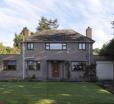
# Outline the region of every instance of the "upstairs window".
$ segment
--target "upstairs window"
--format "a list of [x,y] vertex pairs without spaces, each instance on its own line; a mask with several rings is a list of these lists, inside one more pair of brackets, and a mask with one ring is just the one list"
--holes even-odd
[[32,43],[27,43],[27,49],[29,50],[33,50],[34,48],[34,44]]
[[62,49],[67,49],[67,45],[65,43],[63,44],[62,45]]
[[66,50],[67,48],[67,47],[66,43],[46,43],[46,49],[49,50]]
[[85,50],[86,48],[86,44],[84,43],[79,43],[79,49],[81,50]]
[[50,44],[48,43],[46,43],[45,47],[48,51],[50,48]]
[[16,60],[6,60],[3,62],[3,66],[4,70],[16,70]]

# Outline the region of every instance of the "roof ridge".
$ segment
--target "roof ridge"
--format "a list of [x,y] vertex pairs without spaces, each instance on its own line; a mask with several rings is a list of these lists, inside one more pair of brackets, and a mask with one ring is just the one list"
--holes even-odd
[[51,35],[59,33],[59,34],[62,33],[68,33],[66,32],[73,33],[78,33],[72,29],[50,29],[52,30],[47,30],[39,31],[33,34],[35,35],[32,36],[41,35],[45,35],[43,34],[50,35]]

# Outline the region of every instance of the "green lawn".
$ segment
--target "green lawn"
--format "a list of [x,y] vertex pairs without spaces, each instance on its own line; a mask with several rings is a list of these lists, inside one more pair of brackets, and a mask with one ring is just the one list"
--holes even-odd
[[0,104],[114,104],[114,95],[105,90],[104,90],[96,85],[91,83],[81,82],[82,83],[70,82],[0,82]]

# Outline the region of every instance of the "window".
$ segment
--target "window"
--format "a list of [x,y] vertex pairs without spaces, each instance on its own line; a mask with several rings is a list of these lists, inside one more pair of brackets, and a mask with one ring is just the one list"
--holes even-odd
[[34,48],[34,44],[32,43],[27,43],[27,49],[29,50],[33,50]]
[[72,62],[72,71],[79,71],[84,69],[85,63],[86,62]]
[[34,60],[27,60],[27,69],[32,70],[36,69],[34,67]]
[[67,47],[66,43],[46,43],[46,49],[49,50],[63,50],[67,49]]
[[62,44],[62,49],[66,49],[67,47],[67,45],[66,44]]
[[4,70],[16,70],[16,60],[6,60],[3,62],[3,66]]
[[40,70],[40,62],[38,61],[36,61],[36,70]]
[[50,49],[50,44],[46,43],[46,48],[47,50]]
[[27,69],[30,70],[40,70],[40,62],[38,61],[31,60],[27,60]]
[[86,44],[84,43],[79,43],[79,49],[81,50],[85,50],[86,48]]

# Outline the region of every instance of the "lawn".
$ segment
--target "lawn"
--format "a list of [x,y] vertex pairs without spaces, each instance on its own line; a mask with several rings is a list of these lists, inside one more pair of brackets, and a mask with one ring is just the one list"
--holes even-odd
[[0,104],[114,104],[114,95],[113,95],[109,92],[103,89],[92,83],[82,82],[81,83],[75,82],[0,82]]

